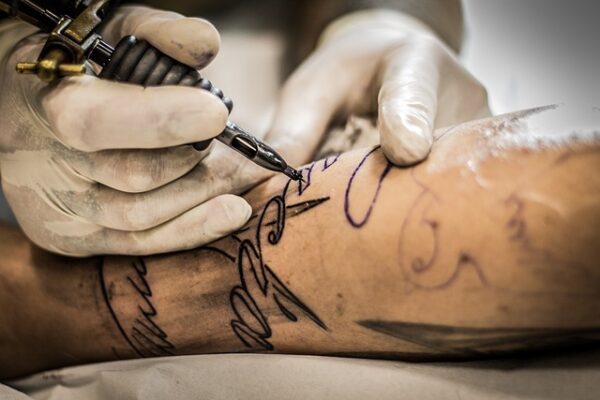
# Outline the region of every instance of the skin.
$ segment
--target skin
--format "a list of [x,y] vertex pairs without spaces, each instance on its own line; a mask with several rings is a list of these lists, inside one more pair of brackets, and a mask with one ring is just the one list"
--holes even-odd
[[[600,160],[600,141],[597,131],[560,130],[548,138],[543,123],[562,119],[561,110],[550,107],[470,123],[438,131],[430,159],[412,168],[392,168],[379,149],[365,148],[315,163],[308,188],[291,182],[276,176],[245,195],[255,212],[246,229],[203,248],[185,252],[140,258],[122,257],[68,259],[46,253],[27,242],[21,233],[3,227],[1,246],[3,255],[0,267],[0,375],[5,378],[62,366],[132,357],[225,352],[265,352],[348,355],[411,360],[474,358],[576,344],[597,343],[600,331],[600,241],[600,179],[596,173]],[[277,214],[277,202],[285,203],[285,217]]]

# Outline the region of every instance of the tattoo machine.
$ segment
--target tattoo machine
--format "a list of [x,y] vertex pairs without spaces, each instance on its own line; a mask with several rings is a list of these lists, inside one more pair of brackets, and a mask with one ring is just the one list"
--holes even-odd
[[[95,30],[100,26],[111,6],[119,2],[115,0],[71,0],[70,12],[60,15],[39,5],[34,0],[0,0],[0,10],[34,25],[50,34],[37,62],[19,62],[16,67],[19,73],[37,74],[40,79],[48,83],[64,76],[80,75],[86,72],[85,62],[90,61],[102,68],[99,77],[112,80],[147,86],[168,85],[192,86],[206,90],[221,99],[231,113],[233,101],[225,95],[208,80],[201,77],[198,71],[183,64],[162,53],[144,40],[138,40],[133,36],[127,36],[121,39],[115,48],[106,43]],[[300,172],[288,165],[282,156],[269,146],[228,120],[225,130],[215,138],[260,166],[270,170],[283,173],[294,181],[303,178]],[[200,142],[192,145],[200,151],[208,146],[208,142]]]

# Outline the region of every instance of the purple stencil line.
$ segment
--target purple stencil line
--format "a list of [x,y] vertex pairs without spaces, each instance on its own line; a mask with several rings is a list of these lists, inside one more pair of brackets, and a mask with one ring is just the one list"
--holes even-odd
[[360,228],[365,225],[368,221],[378,197],[383,181],[391,169],[393,165],[388,161],[379,178],[376,190],[366,213],[363,218],[358,221],[350,214],[350,193],[354,179],[368,158],[381,146],[377,146],[368,152],[353,171],[346,187],[344,203],[344,211],[347,219],[354,228]]
[[336,162],[337,162],[340,156],[340,154],[336,154],[338,155],[326,157],[323,162],[322,172],[328,169],[330,167]]
[[298,195],[300,196],[311,184],[311,177],[313,169],[316,163],[313,163],[306,167],[301,169],[301,172],[306,171],[306,176],[303,176],[305,181],[306,182],[300,181],[298,181]]

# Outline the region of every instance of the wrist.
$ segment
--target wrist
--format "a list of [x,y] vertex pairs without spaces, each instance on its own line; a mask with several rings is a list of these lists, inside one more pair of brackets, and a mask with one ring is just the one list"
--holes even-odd
[[24,297],[18,307],[28,312],[23,313],[21,343],[31,354],[26,364],[27,372],[108,359],[110,347],[105,322],[100,316],[104,314],[99,302],[98,266],[99,258],[68,258],[51,254],[29,245],[31,249],[26,276],[22,281]]
[[418,19],[407,14],[396,10],[382,9],[367,9],[353,12],[340,17],[331,22],[323,31],[318,41],[319,45],[329,42],[338,38],[357,31],[374,30],[386,30],[405,33],[412,32],[419,34],[436,36],[434,31],[427,25]]

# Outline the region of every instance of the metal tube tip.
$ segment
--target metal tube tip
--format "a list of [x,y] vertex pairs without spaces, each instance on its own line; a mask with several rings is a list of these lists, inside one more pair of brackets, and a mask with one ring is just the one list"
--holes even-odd
[[303,176],[302,178],[302,173],[295,169],[291,167],[287,166],[283,172],[284,174],[290,178],[295,181],[304,181]]

